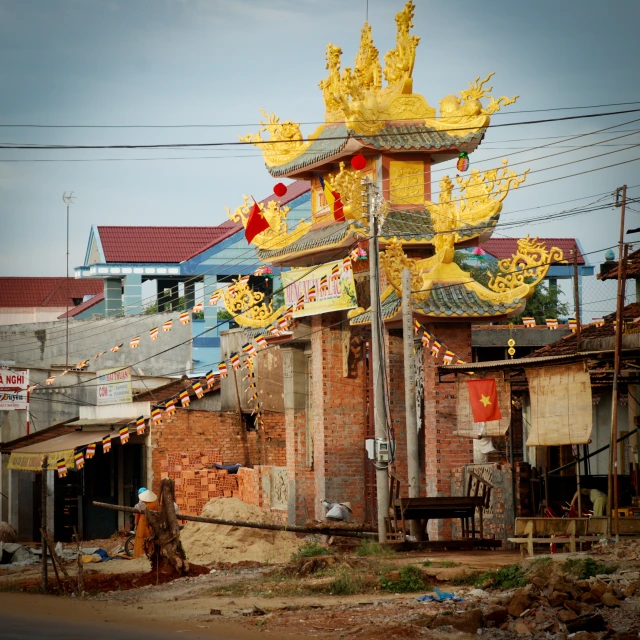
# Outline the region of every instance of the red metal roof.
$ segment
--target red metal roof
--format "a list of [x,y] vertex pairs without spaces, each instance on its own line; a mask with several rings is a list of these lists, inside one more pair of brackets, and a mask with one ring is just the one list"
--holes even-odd
[[[491,238],[480,247],[489,254],[500,260],[510,258],[517,253],[517,248],[518,238]],[[578,265],[585,265],[585,260],[575,239],[571,238],[538,238],[538,241],[544,244],[547,250],[555,246],[564,252],[564,259],[571,260],[571,251],[577,248],[578,254]]]
[[0,308],[15,307],[59,307],[74,306],[73,299],[81,299],[86,295],[97,295],[103,293],[103,280],[78,280],[69,277],[68,285],[69,297],[66,297],[67,287],[66,278],[62,277],[0,277]]
[[[99,226],[98,231],[106,262],[135,263],[178,263],[191,259],[219,243],[242,229],[242,224],[227,221],[217,226],[203,227],[155,227],[127,226]],[[310,181],[299,180],[287,185],[287,193],[281,199],[272,194],[259,202],[266,203],[276,199],[283,206],[310,190]]]
[[228,221],[220,225],[208,227],[179,227],[99,226],[98,230],[106,262],[135,263],[179,263],[199,253],[232,235],[242,228],[240,224]]
[[74,307],[68,311],[58,316],[58,319],[63,319],[67,317],[67,316],[71,318],[76,316],[104,300],[104,292],[94,296],[88,300]]

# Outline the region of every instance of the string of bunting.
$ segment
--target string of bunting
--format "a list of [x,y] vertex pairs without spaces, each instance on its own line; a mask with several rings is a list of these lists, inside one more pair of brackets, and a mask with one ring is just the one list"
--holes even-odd
[[[90,359],[86,359],[76,364],[72,367],[56,375],[49,376],[44,382],[45,386],[50,386],[54,384],[55,380],[60,378],[71,371],[80,371],[86,369],[90,363]],[[155,342],[160,337],[160,333],[166,333],[170,332],[173,326],[173,319],[169,319],[163,323],[162,327],[155,327],[149,330],[149,338],[151,342]],[[204,309],[204,302],[199,300],[190,311],[185,311],[180,313],[178,319],[181,325],[185,325],[190,323],[192,313],[201,313]],[[209,302],[210,307],[216,305],[222,297],[224,288],[231,294],[235,290],[235,284],[230,285],[215,290],[211,296]],[[138,335],[131,338],[128,343],[130,349],[134,349],[139,348],[142,336]],[[265,275],[273,273],[270,267],[262,266],[255,271],[253,275]],[[111,353],[117,353],[125,346],[124,342],[114,346],[108,350]],[[95,360],[103,356],[108,351],[101,351],[94,355],[92,359]],[[38,383],[29,387],[28,391],[31,392],[43,383]],[[247,282],[250,276],[246,276],[240,281]]]
[[422,324],[416,319],[414,319],[414,333],[421,336],[421,342],[425,350],[429,350],[433,358],[437,358],[442,353],[443,364],[449,365],[455,362],[455,364],[463,364],[466,362],[461,359],[445,345],[436,339],[434,335],[428,332]]

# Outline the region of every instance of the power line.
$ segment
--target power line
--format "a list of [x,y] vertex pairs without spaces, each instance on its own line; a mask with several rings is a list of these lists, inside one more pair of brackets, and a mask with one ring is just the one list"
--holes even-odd
[[[14,149],[29,150],[38,149],[59,150],[82,149],[160,149],[194,147],[229,147],[252,145],[260,146],[267,145],[289,144],[293,142],[310,142],[314,140],[302,137],[284,140],[266,140],[258,142],[238,141],[227,142],[150,144],[146,145],[137,144],[115,145],[63,145],[18,143],[9,145],[5,144],[0,145],[0,149]],[[640,108],[600,113],[594,113],[526,121],[511,123],[491,124],[485,129],[492,129],[505,127],[518,126],[604,117],[640,112]],[[379,133],[361,137],[378,139],[397,135],[397,133]],[[351,136],[347,135],[341,136],[324,136],[321,140],[346,140]],[[437,133],[454,132],[459,132],[460,128],[439,129]],[[412,133],[430,133],[434,130],[425,128]]]
[[[25,128],[78,129],[161,129],[184,128],[233,128],[262,126],[262,123],[254,123],[216,124],[207,123],[203,124],[150,125],[146,124],[112,125],[80,124],[71,125],[24,123],[10,123],[0,124],[0,128]],[[576,106],[523,110],[510,110],[506,112],[496,112],[491,116],[508,116],[523,113],[533,113],[602,108],[640,104],[640,101],[613,103],[593,105]],[[306,121],[298,124],[305,125],[315,125],[324,124],[324,121]],[[399,122],[423,121],[425,118],[404,118]],[[376,122],[387,121],[381,119],[361,119],[360,122]]]

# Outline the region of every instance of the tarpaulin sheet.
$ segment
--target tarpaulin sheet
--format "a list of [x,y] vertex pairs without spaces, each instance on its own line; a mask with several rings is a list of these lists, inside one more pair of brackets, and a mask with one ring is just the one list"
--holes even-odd
[[17,449],[11,453],[8,469],[22,471],[40,471],[42,467],[42,458],[46,453],[47,457],[47,470],[56,470],[58,460],[64,459],[68,470],[75,470],[74,451],[78,448],[82,448],[91,443],[100,442],[105,435],[113,433],[109,430],[82,431],[76,431]]
[[574,444],[588,444],[592,429],[592,401],[590,376],[583,362],[558,366],[526,369],[530,395],[531,415],[529,436],[525,445],[529,446],[556,446]]

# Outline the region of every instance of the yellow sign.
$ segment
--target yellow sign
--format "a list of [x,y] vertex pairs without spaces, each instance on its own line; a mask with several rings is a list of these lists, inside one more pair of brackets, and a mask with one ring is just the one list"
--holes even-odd
[[294,268],[281,274],[282,280],[285,287],[285,306],[293,308],[293,317],[302,317],[335,311],[355,308],[358,307],[351,261],[348,257],[343,260],[333,262],[310,268]]
[[[8,467],[9,470],[27,471],[37,472],[41,470],[44,453],[27,453],[13,452],[10,457]],[[75,469],[74,452],[73,449],[57,451],[47,453],[47,470],[57,470],[57,460],[64,459],[68,469]]]

